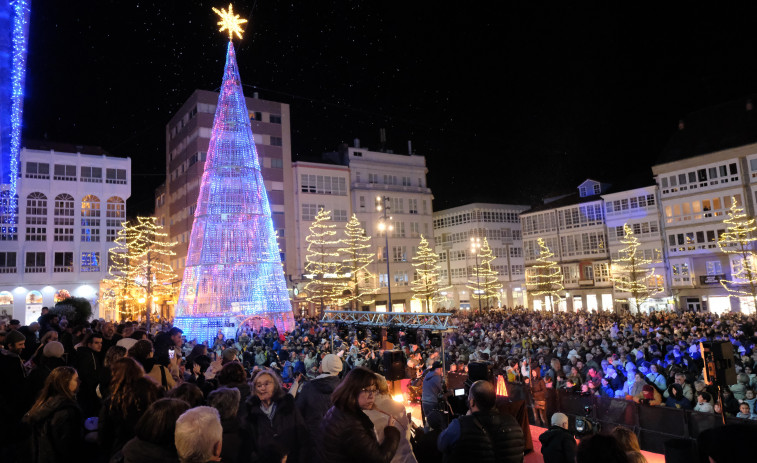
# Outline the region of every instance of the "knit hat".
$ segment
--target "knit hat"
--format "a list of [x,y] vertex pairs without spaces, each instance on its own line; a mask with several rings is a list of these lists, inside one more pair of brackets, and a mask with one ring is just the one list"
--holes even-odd
[[336,375],[341,372],[343,367],[341,359],[337,355],[331,354],[327,354],[323,359],[321,364],[321,368],[324,374]]
[[55,341],[51,341],[46,344],[43,349],[43,356],[50,358],[61,358],[65,351],[64,347],[61,342]]
[[16,330],[11,330],[6,334],[6,338],[5,340],[6,346],[12,346],[12,345],[22,341],[26,341],[26,337],[21,333]]
[[118,341],[116,345],[122,347],[124,347],[127,351],[137,343],[137,340],[132,338],[123,338]]

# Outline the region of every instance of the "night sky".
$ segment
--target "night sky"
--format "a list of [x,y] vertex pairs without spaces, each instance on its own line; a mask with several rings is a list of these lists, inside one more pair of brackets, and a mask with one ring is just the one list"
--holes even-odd
[[[534,203],[543,195],[572,190],[586,177],[609,182],[651,181],[651,167],[684,116],[690,112],[757,92],[757,30],[754,11],[727,9],[693,9],[687,1],[661,11],[657,2],[626,9],[617,6],[581,7],[562,2],[537,7],[531,2],[462,2],[318,0],[299,1],[252,0],[234,3],[234,9],[249,20],[243,41],[235,41],[241,77],[248,97],[257,90],[261,97],[291,104],[293,160],[313,157],[360,137],[363,147],[379,148],[379,128],[386,128],[388,149],[405,154],[410,139],[415,153],[425,155],[437,210],[474,201]],[[227,36],[218,32],[212,7],[228,7],[227,1],[87,1],[36,0],[32,1],[23,138],[99,146],[116,156],[131,156],[134,179],[129,213],[152,213],[154,188],[164,181],[165,124],[195,88],[217,90],[221,83]]]

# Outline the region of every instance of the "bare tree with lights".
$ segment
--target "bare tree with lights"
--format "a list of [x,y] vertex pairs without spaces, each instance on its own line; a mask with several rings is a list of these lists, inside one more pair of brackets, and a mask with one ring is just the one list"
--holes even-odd
[[442,286],[440,276],[439,256],[431,248],[428,242],[422,234],[421,239],[416,255],[412,257],[413,262],[412,264],[415,270],[415,278],[410,284],[412,290],[414,294],[413,299],[424,301],[425,312],[432,312],[432,303],[438,303],[445,299],[441,292],[448,290],[451,286]]
[[721,234],[718,240],[719,249],[728,255],[735,256],[735,259],[731,259],[732,275],[730,280],[724,279],[719,282],[726,289],[731,297],[746,297],[751,298],[752,309],[757,308],[757,257],[755,253],[753,244],[757,239],[754,233],[757,228],[754,218],[748,217],[743,208],[738,205],[736,198],[732,197],[728,217],[723,222],[727,227],[725,232]]
[[528,291],[532,296],[546,296],[550,311],[556,312],[555,306],[563,299],[560,294],[564,289],[563,282],[563,277],[561,269],[557,262],[553,260],[554,254],[545,243],[542,238],[538,238],[537,242],[540,248],[539,256],[536,259],[537,263],[530,267],[531,271],[526,280]]
[[371,297],[377,291],[368,283],[375,277],[367,268],[374,262],[374,253],[369,251],[371,237],[367,236],[354,213],[344,229],[344,236],[340,241],[342,246],[337,250],[342,258],[340,271],[345,275],[349,275],[346,285],[348,291],[344,291],[338,303],[340,305],[350,304],[353,310],[357,310],[363,305],[374,303]]
[[474,294],[478,294],[479,299],[486,299],[487,307],[491,308],[494,300],[498,301],[501,295],[500,292],[503,286],[499,281],[498,272],[491,268],[491,263],[495,258],[488,243],[488,239],[485,237],[478,253],[477,265],[474,267],[472,276],[476,278],[469,280],[467,286]]
[[306,274],[310,280],[304,288],[307,294],[307,300],[312,303],[318,303],[322,313],[326,305],[338,304],[348,287],[343,278],[339,278],[342,268],[339,249],[340,242],[337,238],[336,225],[331,222],[331,212],[320,209],[309,228],[310,234],[305,238],[308,243],[305,270]]
[[612,260],[612,270],[610,279],[614,283],[615,291],[619,293],[629,294],[627,298],[617,298],[616,301],[626,302],[638,313],[642,304],[654,295],[663,291],[662,276],[656,274],[652,265],[657,262],[644,257],[643,252],[639,250],[640,243],[629,224],[624,224],[624,236],[620,241],[625,247],[620,249],[618,258]]
[[133,317],[140,312],[139,306],[144,302],[145,308],[146,326],[149,332],[153,301],[157,299],[172,297],[174,292],[173,285],[178,278],[170,264],[170,258],[176,254],[172,249],[177,243],[167,241],[167,233],[163,232],[163,227],[157,224],[155,217],[138,217],[136,223],[123,222],[115,240],[116,246],[110,250],[109,279],[104,280],[109,297],[114,299],[122,317]]

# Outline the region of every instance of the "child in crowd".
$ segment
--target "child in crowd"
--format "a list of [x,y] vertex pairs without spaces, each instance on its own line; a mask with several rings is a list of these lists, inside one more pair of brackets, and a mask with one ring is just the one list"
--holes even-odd
[[746,402],[742,402],[740,405],[740,409],[739,413],[737,413],[736,417],[744,419],[757,420],[757,414],[752,413],[752,412],[749,406]]

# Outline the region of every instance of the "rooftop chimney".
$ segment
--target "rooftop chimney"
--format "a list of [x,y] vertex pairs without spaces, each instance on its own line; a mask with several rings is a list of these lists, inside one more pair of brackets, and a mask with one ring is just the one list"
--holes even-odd
[[413,154],[412,147],[412,141],[410,140],[408,140],[408,154],[411,155]]
[[354,148],[360,148],[360,139],[358,138],[354,138],[353,143]]
[[258,92],[253,92],[253,97],[254,99],[258,99],[259,97],[259,96]]

